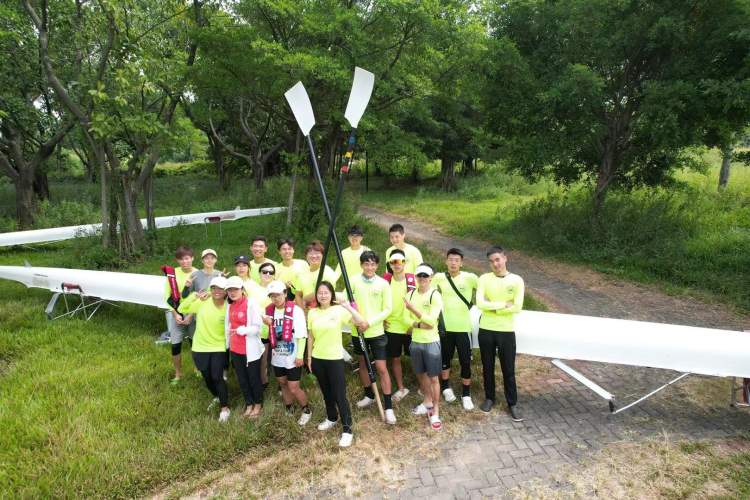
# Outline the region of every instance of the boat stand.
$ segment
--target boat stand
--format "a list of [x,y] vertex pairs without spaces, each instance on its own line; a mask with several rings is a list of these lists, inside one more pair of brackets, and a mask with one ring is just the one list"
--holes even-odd
[[[65,317],[73,317],[80,312],[87,322],[90,320],[103,304],[118,306],[118,305],[100,298],[87,296],[79,285],[71,283],[61,283],[62,292],[55,292],[45,308],[45,313],[50,321]],[[56,316],[54,314],[55,307],[59,300],[60,296],[62,296],[65,308],[65,312]],[[80,300],[76,303],[73,299],[69,302],[67,296],[77,295]]]
[[205,230],[206,238],[208,240],[208,226],[211,224],[218,224],[219,230],[219,236],[223,241],[222,224],[222,218],[219,216],[212,216],[210,217],[205,217],[203,221]]
[[[730,406],[737,408],[741,408],[750,407],[750,379],[747,378],[739,379],[740,383],[735,376],[730,379]],[[737,397],[738,393],[741,393],[741,399]]]
[[614,415],[624,411],[642,402],[691,374],[689,373],[683,373],[661,386],[652,391],[640,398],[620,408],[616,409],[615,400],[615,396],[579,372],[569,366],[559,359],[554,359],[550,362],[554,365],[607,401],[608,403],[610,414]]

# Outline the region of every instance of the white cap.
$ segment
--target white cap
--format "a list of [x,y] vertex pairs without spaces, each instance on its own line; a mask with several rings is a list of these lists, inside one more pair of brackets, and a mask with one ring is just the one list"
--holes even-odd
[[222,276],[217,276],[211,279],[210,283],[209,288],[214,286],[222,289],[226,289],[227,287],[227,279]]
[[395,249],[390,253],[389,258],[388,257],[389,262],[395,258],[399,258],[402,260],[406,260],[406,257],[403,251],[399,249]]
[[201,258],[205,257],[205,256],[210,254],[217,258],[218,258],[216,251],[210,248],[206,248],[208,249],[203,250],[201,256]]
[[239,276],[232,276],[226,280],[226,284],[225,288],[227,289],[234,288],[238,289],[242,289],[244,284],[242,280]]
[[274,280],[267,285],[266,289],[268,294],[280,294],[285,292],[286,288],[285,284],[281,281],[277,280]]
[[433,271],[430,266],[424,264],[420,264],[415,270],[414,274],[416,275],[414,276],[418,276],[421,274],[428,274],[426,275],[431,276],[433,275]]

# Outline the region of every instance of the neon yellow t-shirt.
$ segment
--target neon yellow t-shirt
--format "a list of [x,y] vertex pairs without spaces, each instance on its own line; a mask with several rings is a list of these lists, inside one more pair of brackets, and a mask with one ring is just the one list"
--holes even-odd
[[[265,314],[265,307],[272,302],[271,301],[267,294],[266,288],[251,279],[243,279],[243,285],[246,295],[258,305],[261,315]],[[260,335],[260,339],[267,339],[269,330],[267,325],[264,322],[261,326]]]
[[281,281],[288,285],[294,281],[294,280],[299,273],[309,271],[309,265],[305,260],[297,259],[293,259],[291,266],[285,266],[283,262],[276,264],[276,279]]
[[358,312],[371,325],[364,333],[364,338],[370,338],[380,336],[384,334],[383,321],[391,314],[392,302],[391,289],[387,281],[376,275],[368,280],[361,274],[352,279],[351,284]]
[[407,298],[423,315],[419,318],[406,308],[405,310],[410,325],[418,320],[422,323],[430,325],[430,328],[414,328],[412,332],[412,342],[421,343],[428,343],[435,342],[440,340],[438,329],[438,319],[443,305],[441,295],[435,288],[431,288],[423,294],[416,290],[408,294]]
[[314,308],[309,311],[307,319],[308,325],[308,334],[312,334],[313,342],[312,357],[319,359],[333,360],[342,359],[343,338],[342,333],[342,326],[351,321],[351,313],[339,305],[333,305],[325,309]]
[[[313,270],[315,271],[310,270],[298,273],[293,283],[295,289],[295,293],[302,291],[303,297],[308,295],[313,294],[319,271],[319,269]],[[323,281],[330,281],[333,286],[336,286],[337,277],[332,269],[326,265],[323,276]]]
[[[471,331],[471,322],[469,313],[469,309],[460,297],[456,294],[448,281],[445,273],[436,273],[431,284],[440,291],[443,302],[443,314],[446,331],[456,333],[463,333]],[[478,285],[478,279],[475,274],[461,271],[458,276],[452,279],[454,284],[463,297],[471,303],[473,303],[473,297]]]
[[260,277],[259,272],[260,266],[266,263],[270,263],[275,265],[276,267],[277,263],[270,259],[266,258],[260,263],[256,263],[255,260],[251,260],[249,266],[249,275],[256,283],[260,283]]
[[[500,332],[513,332],[515,315],[522,310],[524,297],[524,282],[521,277],[510,272],[502,278],[491,272],[482,275],[478,281],[476,300],[477,306],[482,312],[479,324],[480,328]],[[508,301],[513,303],[511,307],[507,307]]]
[[[424,262],[420,251],[417,247],[405,242],[403,251],[406,257],[405,272],[408,273],[413,274],[417,266]],[[390,257],[391,252],[398,247],[392,246],[386,250],[386,260]]]
[[198,298],[196,293],[191,293],[187,298],[182,301],[178,309],[180,313],[187,314],[192,313],[196,314],[196,328],[191,349],[193,352],[225,352],[226,348],[225,326],[226,306],[226,302],[220,308],[215,305],[212,298],[201,300]]
[[391,314],[386,318],[387,326],[385,330],[390,333],[405,334],[409,328],[410,324],[405,314],[405,308],[403,300],[407,292],[407,282],[405,276],[403,280],[398,281],[393,276],[390,283],[392,301]]
[[[370,249],[362,244],[358,250],[353,250],[350,246],[341,251],[348,276],[352,277],[362,272],[360,257],[363,252]],[[339,263],[335,270],[337,279],[341,277],[341,267]]]
[[[175,276],[177,283],[178,289],[178,293],[181,294],[187,280],[197,269],[192,268],[187,272],[183,271],[181,267],[175,267]],[[171,295],[171,290],[169,285],[169,281],[165,278],[165,302]]]

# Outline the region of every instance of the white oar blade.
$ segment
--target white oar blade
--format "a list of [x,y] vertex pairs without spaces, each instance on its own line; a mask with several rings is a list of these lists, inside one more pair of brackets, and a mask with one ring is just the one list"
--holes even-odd
[[374,86],[374,74],[359,67],[355,67],[354,79],[349,99],[345,113],[345,117],[353,128],[357,128],[360,120],[369,102]]
[[310,131],[315,124],[315,119],[312,106],[308,95],[302,83],[298,82],[284,94],[291,108],[297,122],[304,136],[309,136]]

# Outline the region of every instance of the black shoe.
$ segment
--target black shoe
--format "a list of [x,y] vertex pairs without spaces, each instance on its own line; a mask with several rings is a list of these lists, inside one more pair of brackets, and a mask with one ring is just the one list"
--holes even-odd
[[494,404],[494,401],[490,399],[486,399],[480,406],[480,409],[484,412],[490,412]]
[[509,412],[511,417],[514,422],[522,422],[524,419],[520,415],[515,405],[513,406],[509,406]]

